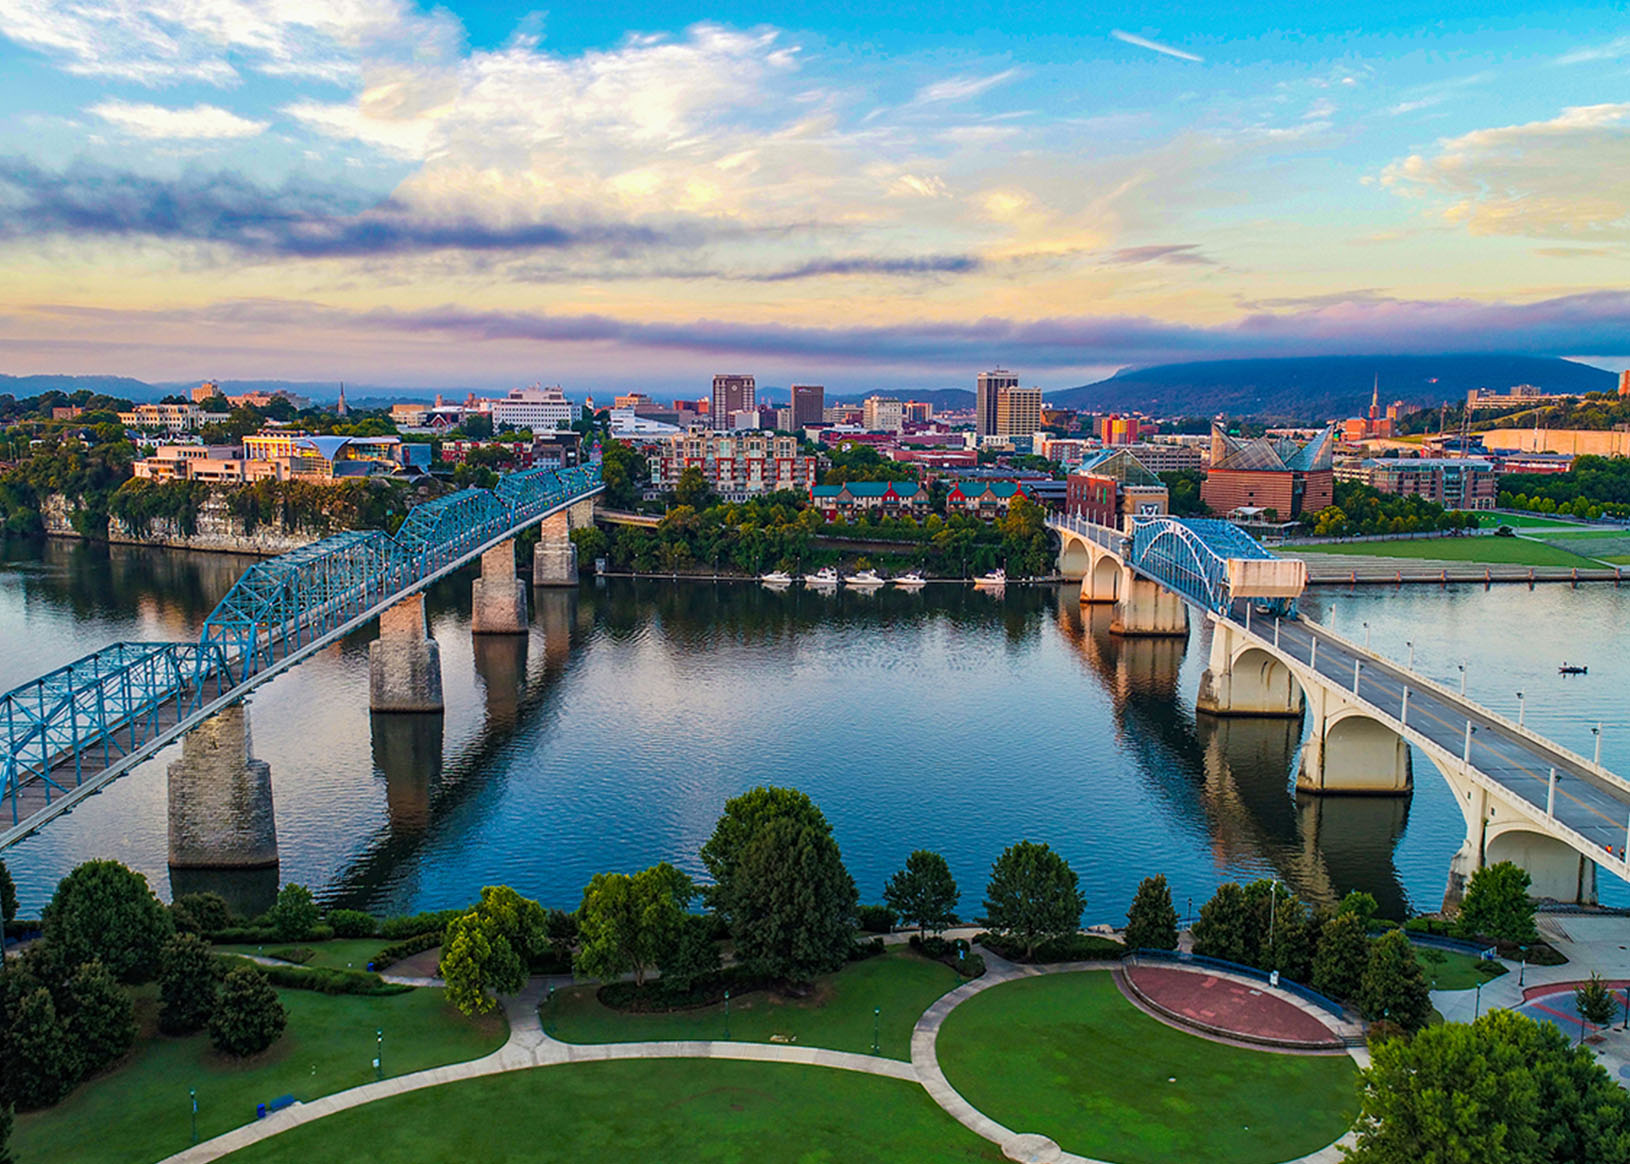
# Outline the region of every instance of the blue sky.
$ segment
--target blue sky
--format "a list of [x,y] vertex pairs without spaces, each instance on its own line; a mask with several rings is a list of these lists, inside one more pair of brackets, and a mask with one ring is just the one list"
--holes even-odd
[[1441,8],[1424,22],[1418,5],[960,5],[577,4],[541,10],[486,4],[428,8],[403,0],[0,1],[0,365],[11,371],[119,372],[155,378],[270,376],[388,383],[494,385],[544,379],[586,390],[635,384],[685,392],[725,367],[849,388],[961,386],[998,358],[1047,388],[1072,385],[1130,364],[1189,358],[1376,351],[1515,350],[1575,356],[1615,368],[1630,360],[1630,21],[1609,6]]

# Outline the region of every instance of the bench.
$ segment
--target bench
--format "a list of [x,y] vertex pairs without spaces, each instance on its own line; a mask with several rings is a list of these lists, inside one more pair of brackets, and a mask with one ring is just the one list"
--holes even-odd
[[294,1105],[298,1100],[291,1094],[286,1094],[271,1101],[257,1104],[256,1119],[263,1119],[272,1114]]

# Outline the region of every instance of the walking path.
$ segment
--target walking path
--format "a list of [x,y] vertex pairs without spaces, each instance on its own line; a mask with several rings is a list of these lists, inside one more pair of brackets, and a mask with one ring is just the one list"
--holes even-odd
[[[1000,1146],[1007,1159],[1035,1164],[1108,1164],[1064,1151],[1046,1137],[1035,1133],[1017,1133],[978,1111],[951,1086],[938,1065],[936,1050],[937,1035],[949,1012],[972,996],[1011,981],[1048,974],[1114,971],[1117,962],[1083,962],[1036,966],[1017,965],[981,948],[987,973],[947,992],[921,1015],[912,1034],[910,1062],[808,1046],[728,1041],[676,1041],[591,1044],[568,1044],[551,1037],[543,1028],[538,1006],[549,987],[570,984],[569,976],[533,979],[524,991],[501,1000],[511,1032],[504,1045],[489,1055],[370,1083],[287,1108],[171,1156],[160,1164],[207,1164],[260,1141],[331,1114],[416,1090],[512,1071],[579,1063],[632,1059],[716,1059],[787,1063],[860,1072],[921,1084],[940,1107],[976,1134]],[[1343,1158],[1338,1145],[1351,1142],[1348,1138],[1287,1164],[1335,1164]],[[891,944],[909,939],[909,935],[889,935]]]

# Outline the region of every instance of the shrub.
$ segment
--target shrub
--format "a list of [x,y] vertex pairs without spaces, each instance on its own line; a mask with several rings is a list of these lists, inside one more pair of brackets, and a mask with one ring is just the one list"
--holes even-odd
[[[175,899],[171,909],[178,929],[185,929],[189,932],[211,934],[230,927],[233,920],[229,905],[220,895],[208,891],[183,895]],[[184,917],[192,924],[182,925]]]
[[865,960],[886,953],[886,946],[880,937],[874,937],[868,941],[854,943],[849,951],[848,960],[852,962]]
[[267,927],[257,926],[235,926],[208,933],[208,939],[213,944],[264,944],[280,940],[275,931]]
[[447,909],[384,919],[378,926],[379,936],[388,940],[399,941],[434,931],[442,933],[452,921],[464,914],[462,909]]
[[63,1016],[67,1036],[77,1058],[81,1075],[98,1072],[125,1053],[135,1040],[136,1028],[132,999],[100,962],[92,961],[78,966],[63,988]]
[[374,936],[379,931],[379,922],[365,911],[342,909],[337,909],[327,912],[326,921],[338,938],[361,938]]
[[217,1050],[239,1057],[256,1054],[271,1046],[280,1036],[287,1023],[286,1012],[266,976],[254,967],[245,965],[228,973],[224,978],[209,1024],[211,1043]]
[[267,915],[267,920],[281,941],[297,941],[312,937],[320,916],[319,910],[308,887],[292,883],[283,887],[279,893],[275,904]]
[[378,952],[370,965],[370,969],[380,970],[406,958],[441,945],[445,934],[441,929],[420,934],[385,947]]
[[4,1068],[7,1099],[21,1109],[43,1108],[55,1103],[69,1092],[79,1077],[79,1066],[70,1046],[65,1028],[59,1019],[49,991],[40,986],[22,998],[7,1034],[5,1056],[0,1065]]
[[970,954],[965,957],[954,961],[950,964],[963,976],[970,979],[981,977],[986,971],[986,962],[980,954]]
[[321,967],[312,968],[257,964],[228,956],[231,963],[257,971],[273,985],[287,989],[306,990],[328,995],[390,996],[411,991],[414,987],[404,984],[387,982],[376,973],[355,970]]
[[885,905],[862,905],[856,910],[860,928],[864,932],[880,934],[891,933],[896,920],[896,913]]
[[188,1034],[203,1028],[207,1023],[214,1006],[222,965],[210,952],[208,946],[194,934],[178,934],[167,943],[162,952],[159,979],[160,1001],[159,1026],[166,1033],[179,1035]]
[[60,882],[44,916],[44,937],[56,948],[67,966],[97,960],[122,981],[145,981],[157,970],[159,950],[174,930],[169,913],[152,892],[143,876],[115,861],[98,860],[82,863]]
[[[1128,953],[1126,945],[1114,940],[1095,935],[1077,934],[1038,943],[1030,962],[1042,963],[1119,960]],[[982,933],[976,935],[973,942],[1008,960],[1025,961],[1025,950],[1019,942],[997,934]]]

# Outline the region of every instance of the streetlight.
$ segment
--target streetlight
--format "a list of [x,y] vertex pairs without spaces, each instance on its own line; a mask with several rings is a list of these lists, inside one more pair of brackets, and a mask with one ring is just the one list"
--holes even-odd
[[880,1006],[874,1008],[874,1032],[871,1051],[873,1055],[880,1055],[879,1037],[880,1017]]
[[1193,915],[1192,900],[1192,896],[1191,895],[1186,898],[1187,903],[1186,908],[1185,920],[1189,920],[1192,924]]
[[1457,665],[1460,675],[1460,694],[1465,697],[1467,689],[1467,667],[1465,661]]
[[1599,768],[1601,764],[1601,749],[1602,725],[1599,723],[1591,729],[1595,740],[1594,749],[1594,763]]
[[1365,633],[1365,649],[1368,653],[1370,649],[1371,638],[1370,637],[1370,624],[1366,621],[1362,623]]
[[1408,668],[1413,671],[1415,662],[1415,646],[1414,641],[1410,640],[1405,642],[1409,652],[1408,659]]
[[377,1043],[374,1064],[376,1071],[376,1079],[382,1080],[383,1076],[382,1060],[383,1050],[383,1033],[382,1028],[377,1028],[376,1033]]
[[548,988],[547,997],[547,1001],[549,1013],[549,1030],[552,1031],[555,1025],[555,986],[551,983]]
[[1480,994],[1482,982],[1480,981],[1476,983],[1476,992],[1474,1016],[1474,1020],[1480,1016]]
[[1524,983],[1526,966],[1526,945],[1520,947],[1521,955],[1521,963],[1519,973],[1519,987],[1522,987]]
[[198,1108],[196,1096],[196,1089],[189,1089],[189,1094],[191,1109],[191,1143],[195,1145],[198,1143],[197,1122],[197,1114]]
[[1518,724],[1519,728],[1524,727],[1525,711],[1525,704],[1524,693],[1519,690],[1515,693],[1519,704],[1519,715]]
[[729,1024],[730,1012],[730,993],[727,988],[724,994],[725,1011],[724,1009],[724,1034],[727,1041],[730,1039],[730,1028]]

